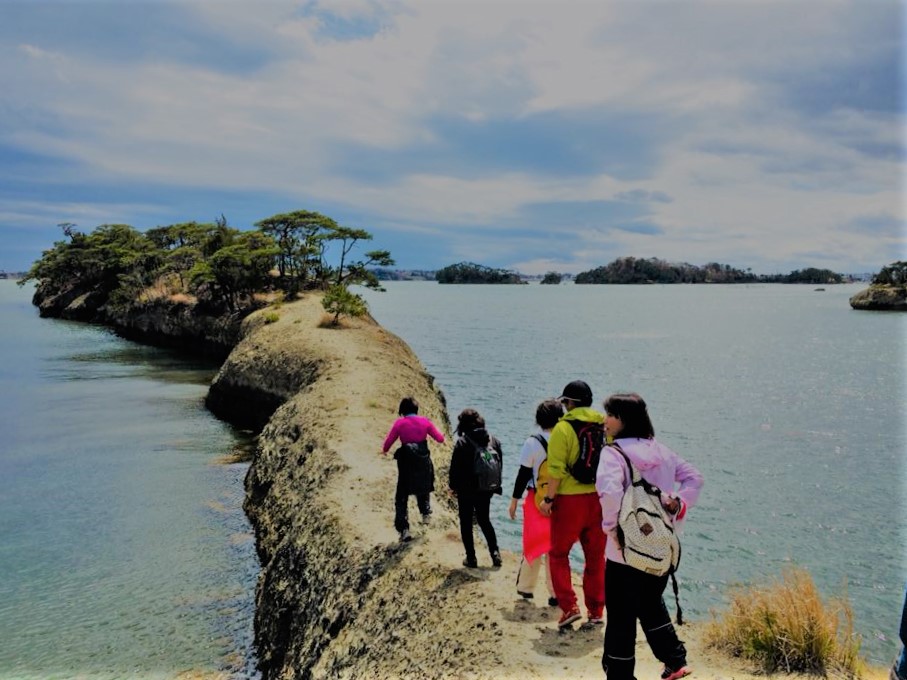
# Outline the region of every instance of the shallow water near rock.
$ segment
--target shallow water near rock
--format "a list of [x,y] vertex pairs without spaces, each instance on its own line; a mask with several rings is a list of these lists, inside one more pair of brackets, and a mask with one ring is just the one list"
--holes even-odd
[[897,629],[907,572],[905,505],[905,371],[907,315],[853,311],[847,300],[866,284],[827,286],[824,292],[800,285],[546,286],[439,285],[433,282],[388,282],[386,293],[362,290],[377,321],[411,345],[445,394],[451,419],[464,407],[478,408],[505,450],[505,496],[494,500],[491,514],[504,548],[520,552],[520,526],[506,515],[521,443],[533,430],[534,407],[543,399],[555,397],[569,380],[581,377],[592,385],[597,409],[612,391],[637,391],[647,400],[658,438],[695,463],[705,473],[706,487],[687,524],[680,575],[682,604],[687,618],[703,621],[724,605],[730,585],[778,577],[789,564],[807,568],[826,597],[845,592],[852,604],[865,655],[878,664],[889,664],[897,648]]
[[253,593],[258,567],[251,530],[241,508],[246,463],[223,463],[224,456],[245,443],[242,434],[211,416],[202,403],[215,367],[171,352],[127,342],[102,328],[74,322],[40,319],[30,303],[31,288],[20,289],[12,281],[0,281],[0,423],[3,431],[0,458],[0,678],[172,678],[183,672],[196,677],[255,677],[251,652]]

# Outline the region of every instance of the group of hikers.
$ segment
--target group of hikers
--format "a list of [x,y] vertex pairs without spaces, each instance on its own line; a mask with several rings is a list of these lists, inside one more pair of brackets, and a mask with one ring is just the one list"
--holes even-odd
[[[582,582],[587,627],[605,624],[603,668],[610,680],[634,680],[636,627],[638,620],[654,655],[664,664],[662,680],[676,680],[691,674],[684,645],[677,635],[662,596],[679,558],[677,535],[689,508],[696,503],[704,481],[698,469],[657,440],[645,401],[636,393],[614,393],[604,401],[604,414],[592,408],[593,392],[587,383],[578,379],[565,386],[560,396],[538,404],[535,419],[538,430],[523,443],[508,513],[514,520],[521,500],[523,515],[523,552],[516,583],[517,596],[531,600],[540,575],[544,569],[549,605],[561,608],[558,628],[567,628],[583,617],[572,583],[569,552],[578,541],[584,554]],[[502,566],[501,554],[489,513],[492,496],[503,493],[501,475],[503,456],[500,442],[488,432],[484,419],[475,409],[464,409],[458,416],[448,480],[449,492],[456,497],[466,568],[478,567],[472,524],[475,520],[483,534],[494,567]],[[415,495],[424,523],[431,514],[430,495],[434,488],[434,470],[427,442],[428,436],[443,444],[444,436],[430,420],[418,414],[418,403],[409,396],[401,401],[397,419],[386,436],[382,451],[387,454],[397,440],[398,481],[395,498],[395,527],[404,543],[411,539],[407,508],[409,495]]]

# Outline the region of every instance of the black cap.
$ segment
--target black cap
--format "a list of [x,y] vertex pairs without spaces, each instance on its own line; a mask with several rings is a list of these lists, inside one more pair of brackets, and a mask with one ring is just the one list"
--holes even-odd
[[575,380],[566,385],[559,400],[568,400],[576,402],[583,406],[590,406],[593,398],[592,390],[587,383],[581,380]]

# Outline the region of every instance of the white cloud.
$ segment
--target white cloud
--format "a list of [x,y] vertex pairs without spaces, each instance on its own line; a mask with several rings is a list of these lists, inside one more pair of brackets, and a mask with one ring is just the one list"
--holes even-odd
[[[904,239],[881,246],[867,233],[848,233],[842,226],[864,215],[889,215],[904,220],[902,193],[903,116],[845,107],[814,117],[785,100],[798,78],[815,86],[816,78],[862,59],[871,62],[891,46],[879,35],[891,10],[883,4],[856,7],[845,1],[614,3],[376,3],[363,1],[319,4],[316,12],[300,13],[296,3],[200,3],[180,5],[197,17],[198,27],[229,46],[261,53],[254,68],[229,70],[169,56],[166,44],[143,60],[111,58],[110,50],[91,51],[34,39],[1,49],[0,84],[10,97],[0,116],[0,144],[75,162],[46,170],[57,181],[119,179],[138,183],[267,192],[304,203],[317,199],[380,218],[384,224],[433,229],[452,224],[487,227],[487,238],[508,239],[523,204],[611,200],[634,188],[669,195],[673,201],[652,203],[649,219],[665,231],[658,237],[605,230],[584,235],[590,245],[572,260],[575,264],[625,247],[626,253],[700,262],[753,256],[769,263],[825,248],[840,266],[905,252]],[[451,145],[433,121],[438,115],[481,123],[576,112],[652,116],[660,128],[651,130],[655,161],[650,175],[627,182],[607,174],[545,175],[517,167],[492,174],[485,168],[407,166],[405,153],[429,143]],[[403,154],[363,175],[382,179],[377,182],[335,170],[336,162],[358,148]],[[341,40],[329,40],[325,11],[347,22],[374,21],[378,32]],[[512,262],[547,264],[546,258],[514,254]],[[457,234],[443,231],[455,249]]]

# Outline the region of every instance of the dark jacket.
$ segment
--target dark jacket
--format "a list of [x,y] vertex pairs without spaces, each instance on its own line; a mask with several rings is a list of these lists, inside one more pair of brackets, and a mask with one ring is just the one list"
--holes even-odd
[[[474,466],[475,462],[476,444],[483,447],[490,446],[499,456],[503,457],[500,441],[481,428],[461,434],[456,441],[452,454],[449,475],[449,487],[458,494],[471,495],[478,492],[478,484]],[[492,493],[501,494],[503,490],[499,487]]]
[[408,495],[413,494],[420,495],[434,491],[434,468],[427,442],[423,441],[418,443],[403,444],[396,451],[394,455],[398,466],[398,493]]

